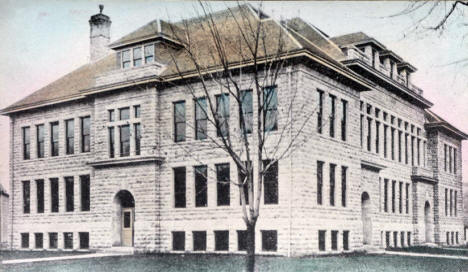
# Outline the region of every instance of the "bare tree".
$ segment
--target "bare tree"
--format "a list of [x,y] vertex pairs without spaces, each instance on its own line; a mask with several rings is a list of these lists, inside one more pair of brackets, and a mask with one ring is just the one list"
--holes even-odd
[[[212,12],[209,4],[200,2],[201,17],[169,24],[171,35],[183,47],[177,50],[167,49],[170,56],[169,62],[178,76],[178,81],[171,83],[192,96],[195,102],[195,114],[198,119],[193,128],[198,139],[207,139],[208,144],[202,147],[225,151],[237,167],[237,178],[227,179],[223,181],[238,186],[243,220],[246,226],[247,236],[247,252],[246,271],[255,271],[255,229],[259,216],[264,187],[264,183],[274,177],[278,161],[289,156],[309,138],[303,135],[304,129],[316,110],[310,102],[298,99],[297,88],[288,94],[288,105],[279,107],[276,87],[278,79],[291,77],[292,64],[288,59],[290,39],[284,26],[270,18],[266,20],[261,8],[255,9],[248,5],[237,5],[221,14]],[[208,125],[215,128],[216,137],[209,133]],[[195,154],[192,146],[185,148],[188,154]],[[235,116],[230,116],[230,112],[235,112]]]

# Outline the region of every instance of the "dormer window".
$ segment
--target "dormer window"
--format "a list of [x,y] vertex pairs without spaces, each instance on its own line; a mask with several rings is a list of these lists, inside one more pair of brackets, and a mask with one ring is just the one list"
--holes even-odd
[[130,49],[121,50],[117,57],[119,59],[120,57],[121,68],[137,67],[154,62],[155,58],[155,46],[152,42],[152,44],[147,44],[134,47]]

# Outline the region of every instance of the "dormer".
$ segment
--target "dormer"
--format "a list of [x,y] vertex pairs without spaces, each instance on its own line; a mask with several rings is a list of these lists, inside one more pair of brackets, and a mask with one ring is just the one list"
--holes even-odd
[[411,83],[411,74],[417,71],[417,69],[413,66],[410,64],[406,62],[402,62],[397,65],[397,68],[400,75],[404,78],[405,84],[408,87]]
[[388,72],[388,76],[393,79],[397,81],[399,80],[398,76],[399,76],[397,67],[399,63],[403,62],[403,59],[393,52],[389,50],[384,50],[380,55],[380,57],[384,66]]

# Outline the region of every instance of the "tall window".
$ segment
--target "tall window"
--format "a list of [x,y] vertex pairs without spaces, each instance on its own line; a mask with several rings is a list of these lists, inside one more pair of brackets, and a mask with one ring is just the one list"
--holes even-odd
[[50,232],[52,233],[49,233],[49,247],[50,249],[54,249],[58,248],[58,233],[54,232]]
[[452,147],[449,146],[449,172],[452,173]]
[[[240,124],[241,129],[245,129],[245,133],[251,133],[253,128],[253,107],[252,90],[246,90],[241,92],[241,100],[242,114],[244,125]],[[242,122],[242,120],[239,121]]]
[[449,191],[450,195],[450,216],[454,215],[453,214],[453,190],[451,190]]
[[207,137],[207,107],[206,98],[202,97],[204,98],[199,98],[195,100],[195,129],[196,139],[201,140],[206,139]]
[[51,212],[58,212],[59,210],[59,186],[58,179],[56,178],[51,178],[50,180],[51,198]]
[[133,66],[136,67],[141,66],[142,64],[142,49],[139,47],[135,48],[133,48]]
[[145,63],[150,63],[154,61],[154,54],[155,50],[154,49],[154,45],[152,44],[150,45],[144,46]]
[[35,233],[35,247],[36,249],[40,249],[43,248],[43,233]]
[[388,212],[388,184],[389,180],[388,179],[384,179],[384,212]]
[[[273,163],[266,172],[264,176],[264,204],[278,204],[278,162]],[[271,162],[267,160],[266,159],[263,163],[265,168],[269,163]]]
[[391,159],[394,160],[395,160],[395,149],[394,151],[395,143],[395,130],[392,126],[391,131]]
[[217,205],[220,206],[229,206],[230,204],[230,167],[228,163],[224,164],[217,164],[216,166],[217,180]]
[[44,158],[45,149],[44,144],[44,125],[41,124],[36,126],[37,142],[37,157],[40,158]]
[[448,216],[448,190],[446,187],[445,192],[445,216]]
[[202,166],[198,166],[194,168],[195,172],[195,206],[198,207],[206,207],[207,205],[207,167],[208,166],[204,165]]
[[453,168],[455,175],[457,172],[457,150],[458,149],[454,148],[453,155]]
[[409,212],[409,191],[410,183],[409,185],[407,182],[406,187],[405,202],[406,214],[410,213]]
[[82,117],[81,120],[81,152],[89,152],[90,150],[90,118],[89,116],[87,117]]
[[130,126],[128,125],[123,125],[119,127],[120,133],[120,156],[122,157],[131,155],[130,154]]
[[175,103],[174,104],[174,136],[175,142],[178,142],[185,141],[186,122],[185,111],[185,101],[180,101]]
[[454,191],[454,216],[457,216],[457,191]]
[[140,155],[141,151],[141,126],[139,123],[135,123],[137,124],[134,124],[134,131],[135,149],[135,155]]
[[[245,180],[246,182],[243,184],[244,196],[246,204],[249,204],[249,184],[247,180],[244,179],[246,179],[246,175],[244,173],[240,172],[239,175],[239,183],[241,183]],[[249,162],[245,161],[244,164],[246,167],[251,168],[252,166],[251,162]],[[253,171],[251,171],[251,175],[250,178],[253,183]],[[242,200],[240,197],[239,202],[241,206],[242,204]]]
[[320,161],[317,161],[317,204],[321,205],[322,204],[322,200],[323,182],[323,168],[324,162]]
[[396,182],[394,179],[392,182],[392,213],[395,213],[395,204],[396,188]]
[[420,164],[420,148],[421,140],[419,139],[417,139],[417,163],[419,167]]
[[386,125],[384,125],[384,157],[387,158],[387,134],[388,126]]
[[408,164],[409,160],[408,162],[408,136],[409,136],[407,132],[405,135],[405,164]]
[[331,249],[333,250],[337,250],[338,248],[338,231],[334,230],[332,230],[331,233]]
[[64,248],[67,249],[73,249],[73,233],[71,232],[65,232],[63,233],[64,239]]
[[326,234],[326,231],[324,230],[319,230],[318,232],[319,240],[318,238],[319,242],[319,251],[325,251],[326,247],[325,241],[326,237],[325,238]]
[[349,250],[349,231],[343,231],[343,250]]
[[50,123],[51,150],[51,156],[58,156],[59,154],[59,126],[58,122],[52,122],[54,123]]
[[379,135],[380,127],[380,122],[376,121],[375,124],[376,122],[376,128],[375,145],[375,149],[376,153],[379,153],[380,152],[379,148],[380,142],[379,143],[380,137],[380,133]]
[[27,214],[30,213],[30,181],[28,180],[26,181],[22,181],[23,188],[23,213]]
[[36,180],[36,190],[37,208],[37,213],[44,213],[44,180]]
[[403,191],[403,184],[400,180],[399,185],[399,213],[402,213],[403,212],[402,205],[403,204],[402,202],[403,198],[402,200],[403,195],[402,197]]
[[402,131],[398,131],[398,161],[401,162],[402,162]]
[[127,68],[131,66],[130,55],[131,55],[130,50],[124,50],[126,51],[122,51],[122,68]]
[[415,164],[414,148],[415,137],[413,136],[411,136],[411,165],[414,166]]
[[72,119],[65,121],[65,127],[66,133],[65,131],[66,137],[66,154],[74,154],[74,120]]
[[115,121],[115,111],[113,109],[109,109],[111,110],[108,110],[108,121],[111,122]]
[[342,166],[341,169],[341,202],[343,207],[346,207],[347,197],[346,198],[347,190],[347,168],[346,166]]
[[444,144],[444,171],[447,171],[447,146],[448,145]]
[[23,127],[22,129],[23,147],[23,159],[26,160],[30,159],[30,127]]
[[66,210],[67,212],[71,212],[74,211],[74,181],[73,177],[65,177],[65,184],[66,202]]
[[334,164],[330,164],[330,184],[330,205],[333,206],[335,205],[335,173],[336,165]]
[[135,105],[134,107],[133,105],[134,113],[134,118],[140,118],[141,114],[141,106],[139,105]]
[[185,208],[186,206],[186,171],[185,167],[181,167],[177,168],[174,168],[174,195],[175,199],[174,204],[176,208]]
[[330,106],[331,110],[330,115],[330,124],[329,133],[330,137],[334,138],[335,136],[335,123],[336,107],[335,102],[336,98],[334,95],[330,95]]
[[341,128],[341,139],[344,141],[346,141],[346,135],[347,117],[347,101],[343,100],[341,100],[342,102],[342,111]]
[[371,118],[367,118],[367,150],[370,151],[371,151],[371,145],[372,129],[372,120]]
[[110,158],[114,158],[115,156],[115,131],[114,127],[110,127],[108,128],[109,146],[109,156]]
[[364,120],[364,116],[362,113],[360,116],[360,145],[362,149],[363,147],[363,139],[364,135],[363,137],[364,132],[363,131]]
[[275,86],[271,86],[269,87],[265,87],[263,92],[264,96],[264,106],[263,104],[264,110],[264,130],[267,131],[272,131],[277,130],[277,106],[278,102],[277,97],[277,91]]
[[81,196],[81,211],[90,211],[90,176],[88,175],[82,175],[84,176],[80,176]]
[[229,95],[227,94],[216,95],[216,112],[218,121],[217,130],[217,136],[227,136],[229,133],[229,118],[230,114],[229,101]]

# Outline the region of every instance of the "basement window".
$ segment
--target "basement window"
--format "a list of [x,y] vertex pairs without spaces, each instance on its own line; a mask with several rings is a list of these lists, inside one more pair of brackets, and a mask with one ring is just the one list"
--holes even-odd
[[206,251],[206,231],[193,231],[193,250],[196,251]]
[[58,234],[55,232],[51,233],[49,233],[49,248],[52,249],[57,249],[58,247]]
[[21,247],[24,248],[29,248],[29,233],[21,233]]
[[67,249],[73,249],[73,233],[71,232],[64,232],[64,248]]
[[172,246],[174,251],[184,251],[185,249],[185,232],[183,231],[173,231],[172,234]]
[[263,230],[261,231],[262,237],[262,250],[265,251],[277,251],[277,231],[275,230]]
[[247,249],[247,242],[248,234],[246,230],[239,230],[237,231],[238,243],[238,251],[246,251]]
[[89,249],[89,232],[80,232],[79,235],[80,249]]
[[225,230],[227,231],[214,231],[215,237],[215,250],[218,251],[228,251],[229,249],[229,231]]

